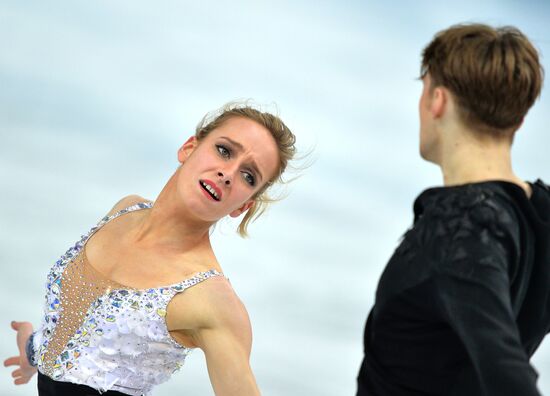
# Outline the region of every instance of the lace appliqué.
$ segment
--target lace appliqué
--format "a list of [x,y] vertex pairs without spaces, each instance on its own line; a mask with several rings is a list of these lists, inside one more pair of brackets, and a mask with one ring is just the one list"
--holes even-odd
[[390,282],[397,291],[410,286],[410,279],[414,279],[418,282],[429,277],[432,271],[448,270],[464,276],[471,276],[476,269],[471,260],[471,241],[491,246],[487,251],[496,252],[500,254],[487,254],[483,257],[476,257],[477,265],[496,266],[501,265],[500,253],[504,254],[502,244],[507,243],[510,231],[517,227],[510,213],[496,195],[493,190],[476,185],[470,185],[451,190],[439,189],[420,195],[415,204],[415,223],[403,236],[381,279],[381,284]]

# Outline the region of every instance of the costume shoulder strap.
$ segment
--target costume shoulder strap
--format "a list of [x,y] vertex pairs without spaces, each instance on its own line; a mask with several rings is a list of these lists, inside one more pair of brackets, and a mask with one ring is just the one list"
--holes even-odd
[[223,274],[214,269],[212,269],[204,272],[200,272],[192,277],[184,280],[178,283],[171,288],[179,293],[210,278],[218,276],[223,276]]
[[103,217],[97,224],[97,225],[91,228],[87,235],[85,235],[82,242],[86,242],[92,235],[100,229],[106,224],[115,219],[127,213],[139,210],[153,208],[153,202],[141,202],[136,204],[135,204],[120,210],[113,214],[112,215]]

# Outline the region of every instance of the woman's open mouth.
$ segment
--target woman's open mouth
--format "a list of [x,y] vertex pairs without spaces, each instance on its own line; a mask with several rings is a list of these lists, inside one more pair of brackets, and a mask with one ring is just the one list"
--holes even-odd
[[221,197],[221,192],[213,183],[208,180],[200,180],[199,182],[204,191],[206,191],[210,197],[211,197],[216,201],[220,201]]

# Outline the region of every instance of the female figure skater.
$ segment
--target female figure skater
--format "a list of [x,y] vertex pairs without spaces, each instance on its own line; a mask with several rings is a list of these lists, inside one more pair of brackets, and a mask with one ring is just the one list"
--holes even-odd
[[526,183],[513,172],[511,162],[511,146],[514,135],[541,90],[543,75],[537,52],[527,38],[517,29],[510,27],[496,29],[483,25],[459,25],[440,32],[423,52],[422,71],[423,90],[420,100],[420,151],[423,158],[440,166],[445,186],[426,190],[417,199],[414,205],[415,220],[383,272],[365,331],[365,355],[358,379],[358,396],[444,395],[533,396],[539,395],[536,385],[537,374],[528,361],[550,329],[550,189],[541,181]]
[[251,345],[251,327],[245,308],[224,276],[210,244],[209,231],[212,225],[225,216],[245,216],[239,226],[239,233],[244,236],[249,222],[263,211],[268,200],[266,190],[280,178],[295,150],[295,137],[279,118],[244,105],[228,105],[220,112],[201,121],[194,135],[178,150],[177,157],[181,165],[169,180],[154,203],[138,196],[129,196],[118,202],[108,214],[53,265],[48,277],[44,318],[39,329],[34,333],[29,322],[12,322],[21,355],[6,359],[5,364],[19,366],[12,374],[16,384],[27,383],[37,370],[39,395],[147,395],[155,385],[164,382],[180,367],[190,350],[197,347],[204,351],[212,385],[216,395],[258,395],[259,391],[249,364]]

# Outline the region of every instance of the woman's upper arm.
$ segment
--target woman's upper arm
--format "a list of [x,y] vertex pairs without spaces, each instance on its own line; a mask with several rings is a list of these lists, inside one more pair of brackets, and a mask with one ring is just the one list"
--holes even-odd
[[197,344],[203,351],[205,355],[210,379],[216,395],[221,396],[239,395],[246,396],[255,396],[260,394],[253,374],[249,362],[252,340],[252,334],[249,317],[243,305],[233,291],[221,291],[208,297],[210,303],[208,325],[195,332],[194,338]]

